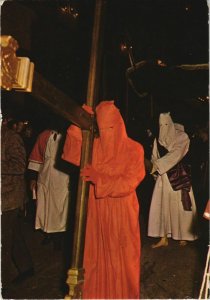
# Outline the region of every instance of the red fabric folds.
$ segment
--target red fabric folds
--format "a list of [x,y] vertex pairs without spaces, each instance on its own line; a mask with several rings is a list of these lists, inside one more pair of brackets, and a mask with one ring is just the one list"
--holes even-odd
[[81,149],[82,143],[82,134],[81,129],[74,125],[72,125],[68,128],[67,133],[66,140],[64,146],[62,157],[62,159],[63,159],[77,166],[81,165],[80,164]]
[[41,133],[38,137],[34,147],[30,155],[29,160],[30,161],[39,162],[37,163],[42,163],[44,162],[44,158],[47,144],[47,142],[51,134],[51,130],[45,130],[45,131]]
[[[115,106],[113,102],[102,101],[96,109],[96,116],[100,134],[100,138],[95,138],[93,148],[93,155],[92,166],[95,172],[88,174],[86,181],[93,173],[95,182],[91,184],[89,196],[84,258],[85,278],[83,293],[83,299],[139,299],[140,293],[140,241],[139,218],[139,205],[135,190],[145,176],[144,159],[144,151],[141,145],[127,137],[123,120],[118,110]],[[71,162],[78,162],[79,150],[81,151],[81,143],[79,148],[78,146],[81,135],[77,131],[76,148],[72,148],[75,141],[75,135],[72,137],[69,129],[64,150],[63,158]],[[85,175],[82,170],[83,177]]]

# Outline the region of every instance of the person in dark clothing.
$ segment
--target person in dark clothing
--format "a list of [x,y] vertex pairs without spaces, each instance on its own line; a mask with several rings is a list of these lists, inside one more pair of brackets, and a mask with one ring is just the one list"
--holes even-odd
[[33,264],[30,253],[27,247],[21,228],[22,225],[21,214],[24,205],[26,193],[25,180],[24,176],[26,167],[26,155],[22,139],[19,134],[15,133],[14,130],[9,129],[6,124],[1,127],[1,207],[2,211],[1,222],[1,238],[2,242],[1,255],[1,275],[3,292],[10,283],[18,283],[34,273]]

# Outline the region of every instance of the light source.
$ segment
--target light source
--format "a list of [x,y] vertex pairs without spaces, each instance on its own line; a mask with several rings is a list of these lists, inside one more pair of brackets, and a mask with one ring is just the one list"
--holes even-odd
[[73,17],[75,20],[79,15],[79,14],[77,10],[72,6],[70,4],[66,4],[66,5],[61,6],[59,9],[62,14]]

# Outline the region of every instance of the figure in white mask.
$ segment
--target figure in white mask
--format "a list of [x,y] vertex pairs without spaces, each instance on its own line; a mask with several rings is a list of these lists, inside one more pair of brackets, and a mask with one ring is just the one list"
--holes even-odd
[[159,124],[160,128],[159,133],[159,138],[154,140],[151,162],[152,162],[153,166],[151,173],[156,179],[155,187],[153,192],[149,216],[148,232],[148,236],[155,237],[161,237],[161,241],[151,246],[154,248],[164,246],[168,246],[168,238],[180,241],[180,245],[182,246],[186,245],[187,241],[192,241],[197,239],[197,222],[195,201],[192,189],[189,168],[185,163],[186,154],[188,153],[190,141],[187,134],[184,131],[184,126],[179,124],[173,123],[170,113],[161,113],[159,119]]

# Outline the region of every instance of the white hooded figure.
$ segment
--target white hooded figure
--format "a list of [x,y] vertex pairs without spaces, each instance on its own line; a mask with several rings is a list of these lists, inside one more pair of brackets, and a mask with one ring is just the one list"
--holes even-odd
[[[187,241],[192,241],[197,239],[196,227],[197,219],[195,201],[192,189],[192,187],[189,188],[189,198],[191,201],[191,210],[185,210],[182,201],[182,191],[173,189],[168,177],[167,172],[183,159],[189,149],[190,141],[187,134],[184,131],[184,126],[173,122],[169,113],[161,113],[159,119],[159,124],[160,128],[158,142],[155,138],[154,142],[151,161],[153,165],[152,174],[156,174],[157,177],[152,197],[149,217],[148,232],[148,236],[153,237],[161,237],[160,241],[152,246],[154,248],[168,245],[168,238],[172,238],[180,241],[180,245],[185,245]],[[159,149],[164,149],[165,153]]]
[[38,172],[38,177],[37,181],[31,183],[31,190],[36,189],[37,193],[37,205],[35,223],[35,229],[40,229],[46,233],[52,233],[65,232],[67,229],[67,222],[70,192],[69,187],[70,176],[56,166],[58,158],[59,148],[62,141],[62,134],[54,130],[45,130],[39,135],[29,158],[29,162],[28,169]]

